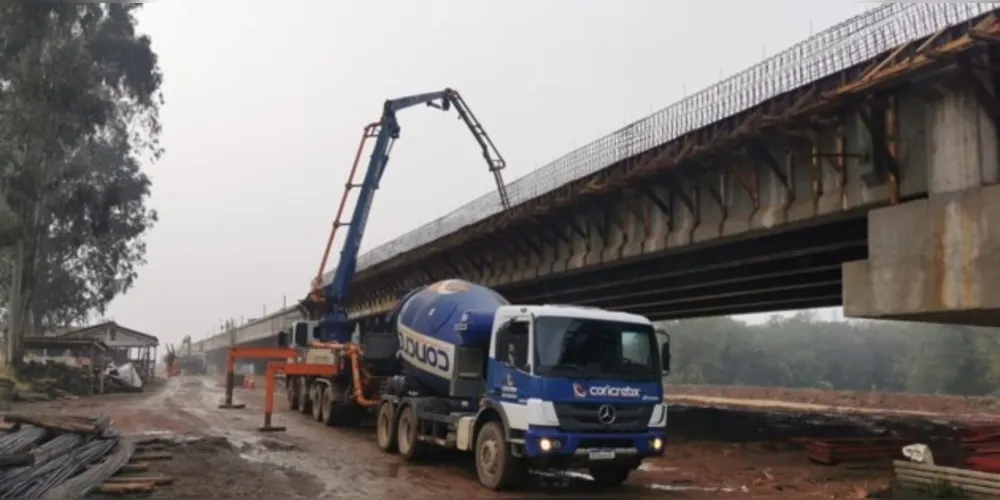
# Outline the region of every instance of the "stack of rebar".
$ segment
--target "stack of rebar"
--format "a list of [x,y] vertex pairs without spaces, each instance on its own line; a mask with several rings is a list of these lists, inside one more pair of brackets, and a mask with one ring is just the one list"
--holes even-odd
[[[110,418],[105,415],[94,418],[69,416],[63,417],[20,415],[9,414],[3,416],[6,431],[0,431],[0,498],[79,498],[99,487],[105,480],[115,474],[131,458],[132,446],[129,441],[121,439],[110,427]],[[116,449],[114,456],[105,458]]]

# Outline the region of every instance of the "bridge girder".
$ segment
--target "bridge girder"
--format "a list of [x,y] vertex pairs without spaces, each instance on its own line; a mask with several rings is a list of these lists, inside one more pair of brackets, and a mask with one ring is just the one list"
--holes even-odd
[[[359,273],[351,315],[361,318],[386,313],[395,302],[395,290],[415,287],[439,279],[458,277],[482,283],[510,294],[514,301],[540,298],[523,291],[537,281],[555,288],[561,279],[589,270],[611,268],[777,231],[863,216],[864,210],[924,195],[926,187],[919,175],[906,176],[906,146],[920,139],[906,125],[926,102],[932,101],[957,82],[973,91],[993,119],[1000,116],[1000,107],[992,98],[996,72],[991,46],[1000,40],[1000,27],[993,13],[971,24],[954,27],[902,46],[878,58],[826,78],[634,157],[416,250],[411,251]],[[551,293],[551,297],[569,301],[572,295]]]

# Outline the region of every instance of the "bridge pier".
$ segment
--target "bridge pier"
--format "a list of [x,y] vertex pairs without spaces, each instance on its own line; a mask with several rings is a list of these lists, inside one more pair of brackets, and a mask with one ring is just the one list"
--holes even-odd
[[1000,326],[1000,188],[998,184],[998,154],[997,125],[988,111],[993,105],[983,102],[984,95],[968,89],[949,91],[926,107],[923,119],[926,141],[909,143],[909,163],[924,163],[924,169],[910,169],[911,173],[925,171],[929,197],[873,210],[868,215],[868,259],[845,263],[843,267],[843,299],[845,315],[855,317],[933,322],[989,326]]

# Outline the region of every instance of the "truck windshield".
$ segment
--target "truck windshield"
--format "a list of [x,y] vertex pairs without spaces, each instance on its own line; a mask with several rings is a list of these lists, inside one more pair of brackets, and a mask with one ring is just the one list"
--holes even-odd
[[612,378],[634,380],[659,379],[659,361],[657,357],[655,334],[650,325],[575,318],[551,317],[540,317],[535,320],[535,372],[541,375],[552,375],[582,378]]

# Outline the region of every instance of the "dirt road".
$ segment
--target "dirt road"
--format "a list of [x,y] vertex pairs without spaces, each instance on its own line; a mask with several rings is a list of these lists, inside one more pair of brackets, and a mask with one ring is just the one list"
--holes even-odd
[[[404,464],[399,457],[384,454],[375,447],[371,429],[351,431],[329,428],[297,413],[280,412],[275,415],[275,424],[288,426],[287,432],[264,434],[256,430],[262,421],[262,390],[238,390],[236,399],[247,404],[246,409],[218,409],[224,391],[215,380],[207,378],[175,378],[151,393],[136,395],[111,395],[61,402],[27,404],[36,409],[62,413],[111,414],[115,428],[127,433],[206,436],[214,439],[196,441],[174,448],[174,460],[157,464],[157,472],[174,476],[175,484],[157,489],[157,496],[235,498],[250,495],[289,495],[302,498],[343,497],[426,498],[443,494],[477,498],[498,496],[481,488],[475,480],[475,474],[465,457],[445,457],[437,463],[415,466]],[[537,478],[539,484],[524,492],[503,495],[498,497],[519,498],[543,491],[570,494],[591,490],[587,481],[571,478]],[[640,486],[629,486],[621,495],[628,498],[664,498],[664,492]],[[667,497],[688,498],[681,493]]]
[[[287,432],[263,434],[256,429],[262,423],[263,389],[237,389],[236,400],[247,405],[245,409],[218,409],[224,390],[215,379],[187,377],[173,379],[153,391],[137,395],[110,395],[70,401],[26,404],[40,410],[63,413],[110,414],[121,432],[209,437],[173,448],[174,460],[157,463],[155,471],[175,477],[175,484],[157,489],[157,497],[235,497],[278,495],[305,498],[324,498],[372,496],[405,499],[447,495],[474,498],[524,498],[541,494],[573,497],[594,497],[592,483],[579,476],[535,477],[524,491],[498,495],[480,488],[470,461],[464,455],[440,457],[434,464],[407,465],[397,456],[384,454],[375,447],[371,428],[350,431],[329,428],[295,412],[284,410],[283,394],[279,394],[274,424],[287,426]],[[886,481],[885,471],[855,470],[810,465],[801,452],[779,444],[687,442],[672,435],[665,458],[644,464],[624,488],[606,494],[628,498],[786,498],[817,497],[862,498],[860,491]]]

